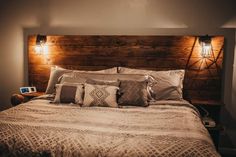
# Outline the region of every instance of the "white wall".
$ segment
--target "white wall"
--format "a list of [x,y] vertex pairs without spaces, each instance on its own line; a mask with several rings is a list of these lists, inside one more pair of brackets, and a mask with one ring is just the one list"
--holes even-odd
[[227,109],[223,114],[228,114],[236,119],[236,80],[236,70],[233,71],[234,56],[235,38],[235,34],[236,22],[236,5],[234,5],[234,0],[179,0],[177,1],[169,0],[74,0],[5,0],[0,0],[0,94],[0,108],[6,108],[10,107],[9,99],[12,93],[17,93],[20,86],[27,85],[27,51],[26,47],[27,35],[32,34],[77,34],[75,35],[84,34],[91,35],[98,34],[105,35],[103,34],[111,35],[115,34],[124,35],[203,35],[207,34],[212,35],[224,35],[226,39],[226,44],[223,87],[222,95]]

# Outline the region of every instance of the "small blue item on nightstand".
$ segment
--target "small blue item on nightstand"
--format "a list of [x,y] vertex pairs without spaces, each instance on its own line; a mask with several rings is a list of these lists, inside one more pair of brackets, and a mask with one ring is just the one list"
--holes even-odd
[[20,92],[21,94],[28,93],[32,93],[37,92],[36,87],[20,87]]

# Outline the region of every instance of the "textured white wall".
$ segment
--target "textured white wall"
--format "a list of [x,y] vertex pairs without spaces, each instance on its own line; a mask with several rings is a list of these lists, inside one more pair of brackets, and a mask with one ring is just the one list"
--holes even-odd
[[207,34],[212,35],[223,35],[226,37],[225,52],[224,78],[223,83],[224,88],[222,92],[224,100],[226,104],[227,112],[222,114],[228,114],[236,119],[236,70],[233,69],[234,57],[236,19],[236,5],[234,5],[234,0],[169,0],[89,0],[4,0],[0,0],[0,109],[6,108],[10,107],[9,99],[12,93],[17,93],[20,86],[27,85],[27,52],[26,45],[27,35],[32,34],[74,34],[78,35],[81,34],[92,35],[96,34],[105,35],[115,35],[113,34],[125,35],[203,35]]

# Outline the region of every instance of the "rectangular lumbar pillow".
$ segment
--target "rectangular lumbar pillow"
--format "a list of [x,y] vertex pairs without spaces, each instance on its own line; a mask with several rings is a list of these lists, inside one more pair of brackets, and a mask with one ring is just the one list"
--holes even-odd
[[120,85],[120,96],[118,99],[118,101],[119,105],[126,106],[148,106],[148,98],[147,85],[147,81],[140,81],[142,82],[137,81],[125,80],[121,80]]
[[115,86],[103,85],[97,85],[89,84],[85,83],[84,96],[83,107],[95,106],[108,107],[118,107],[117,100],[117,91],[119,88]]
[[90,72],[94,73],[109,74],[116,74],[117,72],[117,68],[115,67],[107,69],[95,71],[84,71],[74,70],[70,70],[62,68],[55,66],[57,67],[51,67],[51,70],[49,79],[46,91],[45,93],[48,94],[53,94],[55,91],[55,86],[58,82],[59,78],[64,74],[69,73],[73,73],[71,72],[76,73],[81,72],[85,73]]
[[64,83],[66,84],[56,84],[56,95],[54,101],[56,103],[72,103],[81,105],[83,102],[83,91],[84,93],[83,85],[81,84],[70,84]]
[[104,85],[115,86],[119,87],[120,83],[120,81],[119,80],[113,81],[100,80],[92,79],[90,79],[90,78],[86,80],[87,85],[88,84],[99,85]]

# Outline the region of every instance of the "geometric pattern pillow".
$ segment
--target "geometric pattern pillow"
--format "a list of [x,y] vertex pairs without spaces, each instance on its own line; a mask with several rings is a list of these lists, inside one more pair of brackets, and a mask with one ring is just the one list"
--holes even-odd
[[137,81],[125,80],[121,80],[120,86],[120,90],[119,91],[121,95],[118,99],[119,106],[120,105],[125,106],[148,106],[148,96],[147,85],[147,81],[143,81],[141,82]]
[[70,103],[79,104],[81,105],[83,101],[83,95],[84,91],[83,86],[82,84],[76,84],[67,83],[63,84],[56,84],[56,95],[54,99],[54,103]]
[[83,107],[95,106],[108,107],[118,107],[117,100],[117,91],[119,88],[115,86],[101,85],[94,85],[85,83],[84,96]]

